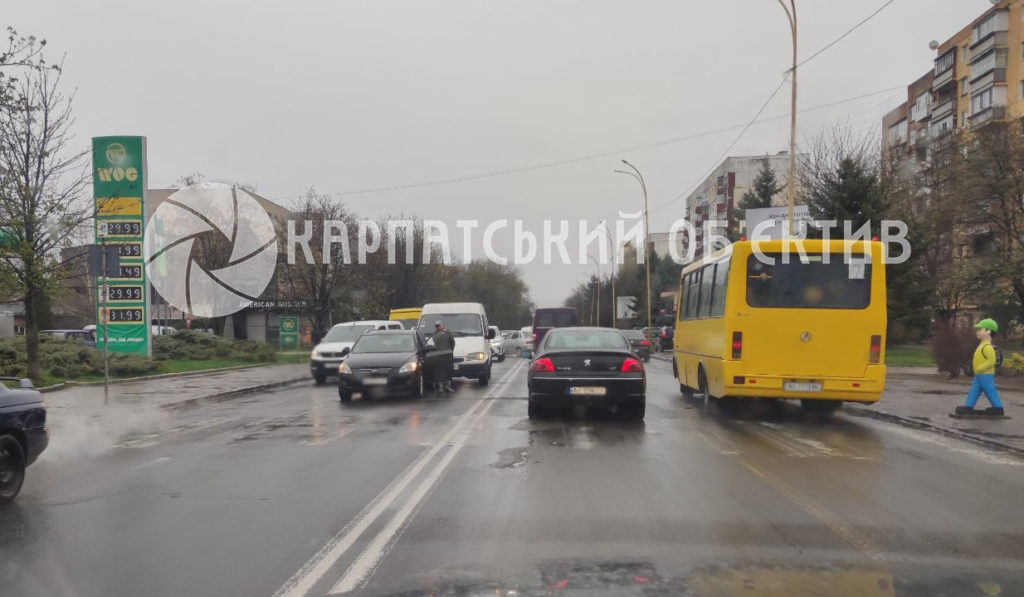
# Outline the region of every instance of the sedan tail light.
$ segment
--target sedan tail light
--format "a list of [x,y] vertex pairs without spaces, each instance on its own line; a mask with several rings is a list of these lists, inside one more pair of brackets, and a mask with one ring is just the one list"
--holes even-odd
[[643,372],[643,365],[637,359],[631,358],[626,358],[623,363],[620,370],[622,372]]
[[881,335],[872,335],[870,341],[870,345],[869,362],[872,364],[877,364],[880,362],[881,344]]
[[544,357],[536,360],[532,363],[530,369],[535,372],[546,372],[550,373],[555,371],[553,363],[549,358]]
[[742,356],[742,332],[734,331],[732,336],[732,359],[740,359]]
[[645,339],[641,341],[641,344],[644,346],[649,346],[650,344],[651,343],[647,340]]

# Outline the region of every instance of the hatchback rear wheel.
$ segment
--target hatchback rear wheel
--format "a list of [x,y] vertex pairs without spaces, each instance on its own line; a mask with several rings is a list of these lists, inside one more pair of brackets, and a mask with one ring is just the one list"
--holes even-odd
[[10,502],[19,494],[23,484],[25,475],[25,455],[21,445],[14,437],[7,435],[0,435],[0,502]]

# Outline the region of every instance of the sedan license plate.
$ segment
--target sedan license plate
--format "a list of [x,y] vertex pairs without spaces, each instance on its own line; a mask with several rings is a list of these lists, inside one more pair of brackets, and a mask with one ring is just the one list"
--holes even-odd
[[607,389],[604,387],[599,387],[590,386],[586,387],[569,387],[569,394],[573,395],[602,396],[607,394]]
[[363,385],[387,385],[387,379],[378,377],[363,378]]
[[819,382],[784,382],[784,388],[786,391],[799,392],[820,392],[822,389],[822,384]]

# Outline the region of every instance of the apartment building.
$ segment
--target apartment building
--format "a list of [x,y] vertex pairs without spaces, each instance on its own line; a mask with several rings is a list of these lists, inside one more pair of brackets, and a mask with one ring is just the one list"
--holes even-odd
[[[779,188],[784,189],[788,180],[789,158],[788,152],[780,152],[774,155],[744,156],[727,157],[686,199],[686,217],[695,229],[696,253],[698,257],[703,253],[704,241],[704,224],[708,221],[718,221],[725,230],[737,229],[736,210],[745,193],[752,188],[758,174],[765,163],[774,171]],[[785,202],[785,190],[779,192],[773,200],[773,204],[782,206]],[[720,228],[719,234],[724,234],[724,230]]]
[[955,131],[977,127],[996,121],[1014,121],[1024,116],[1024,33],[1024,0],[1001,0],[943,43],[932,43],[936,53],[932,69],[908,87],[907,101],[883,117],[883,146],[887,151],[896,150],[924,157],[931,143]]

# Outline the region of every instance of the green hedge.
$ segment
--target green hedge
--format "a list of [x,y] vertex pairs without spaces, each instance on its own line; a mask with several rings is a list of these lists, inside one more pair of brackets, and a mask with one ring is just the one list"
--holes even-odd
[[[40,368],[43,376],[52,379],[72,379],[103,374],[103,357],[102,352],[84,345],[79,341],[62,339],[40,335]],[[27,366],[25,338],[0,338],[0,376],[27,377]],[[110,375],[124,377],[159,372],[162,364],[145,357],[116,353],[111,353],[109,360]]]
[[[112,377],[127,377],[157,373],[164,370],[163,362],[170,360],[231,360],[243,362],[268,362],[276,360],[276,352],[271,344],[227,339],[200,332],[182,331],[170,336],[157,336],[153,338],[153,358],[111,352],[109,356],[109,370]],[[63,339],[40,335],[40,363],[41,373],[46,381],[84,378],[103,375],[103,351],[86,346],[79,341]],[[24,337],[0,338],[0,376],[27,377],[27,365],[25,341]]]
[[157,336],[153,338],[153,356],[155,360],[194,360],[227,359],[255,362],[274,361],[277,353],[270,344],[258,342],[228,339],[206,333],[184,330],[168,336]]

